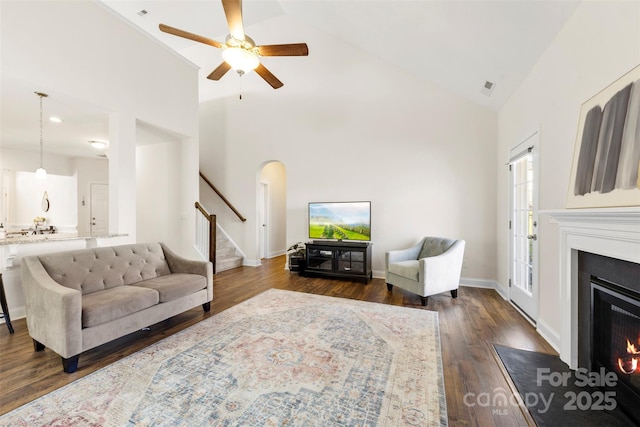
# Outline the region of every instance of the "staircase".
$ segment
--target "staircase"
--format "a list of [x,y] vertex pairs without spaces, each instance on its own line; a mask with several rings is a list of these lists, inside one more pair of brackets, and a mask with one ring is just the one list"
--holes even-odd
[[[196,207],[208,224],[208,231],[205,226],[200,227],[208,233],[201,238],[205,243],[201,246],[211,249],[215,249],[215,273],[232,269],[243,265],[243,257],[238,255],[235,245],[232,243],[224,232],[218,233],[216,231],[219,226],[217,222],[217,214],[209,215],[205,209],[196,201]],[[242,223],[246,222],[246,218],[240,214],[204,174],[200,170],[199,175],[209,187],[219,198],[237,217]],[[208,246],[207,242],[211,242],[216,241],[215,248]],[[209,259],[213,259],[214,255],[212,250],[210,252]]]
[[216,246],[216,272],[219,272],[242,266],[244,257],[236,255],[236,248],[229,240],[224,233],[217,233]]

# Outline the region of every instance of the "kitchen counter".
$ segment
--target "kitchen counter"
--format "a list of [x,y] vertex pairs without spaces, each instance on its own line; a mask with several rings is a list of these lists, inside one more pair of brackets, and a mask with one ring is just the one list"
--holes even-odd
[[72,234],[58,233],[51,234],[25,235],[24,236],[20,235],[10,236],[5,239],[0,240],[0,246],[14,245],[38,243],[55,242],[75,240],[87,240],[105,238],[120,237],[127,236],[127,234],[109,234],[101,236],[80,236]]

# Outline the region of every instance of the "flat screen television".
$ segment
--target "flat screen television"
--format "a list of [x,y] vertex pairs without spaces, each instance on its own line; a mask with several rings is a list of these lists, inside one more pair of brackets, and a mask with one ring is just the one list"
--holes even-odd
[[309,239],[317,239],[359,241],[371,241],[371,202],[367,201],[362,202],[310,202],[308,211],[309,225]]

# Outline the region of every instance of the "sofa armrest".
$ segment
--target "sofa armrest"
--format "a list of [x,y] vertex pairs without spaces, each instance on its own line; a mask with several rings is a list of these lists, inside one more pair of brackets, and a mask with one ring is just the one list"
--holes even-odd
[[36,255],[22,258],[21,265],[22,284],[25,294],[27,324],[30,336],[34,339],[57,353],[65,359],[79,354],[83,351],[82,342],[82,296],[81,291],[63,286],[54,281],[48,274]]
[[459,285],[464,254],[465,240],[458,240],[454,245],[445,252],[437,256],[428,257],[419,259],[419,277],[421,282],[429,292],[431,294],[457,289]]
[[184,273],[201,275],[207,278],[207,286],[209,301],[213,300],[213,266],[211,262],[207,261],[194,260],[185,258],[178,255],[167,247],[164,243],[160,243],[166,258],[167,262],[172,273]]

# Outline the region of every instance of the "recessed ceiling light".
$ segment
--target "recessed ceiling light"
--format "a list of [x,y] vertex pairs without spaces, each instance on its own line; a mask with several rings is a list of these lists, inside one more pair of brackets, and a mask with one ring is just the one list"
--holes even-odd
[[48,119],[52,122],[55,123],[61,123],[62,121],[63,120],[58,117],[52,116]]
[[93,147],[100,150],[104,149],[108,147],[108,143],[101,141],[93,140],[88,141],[88,143]]

